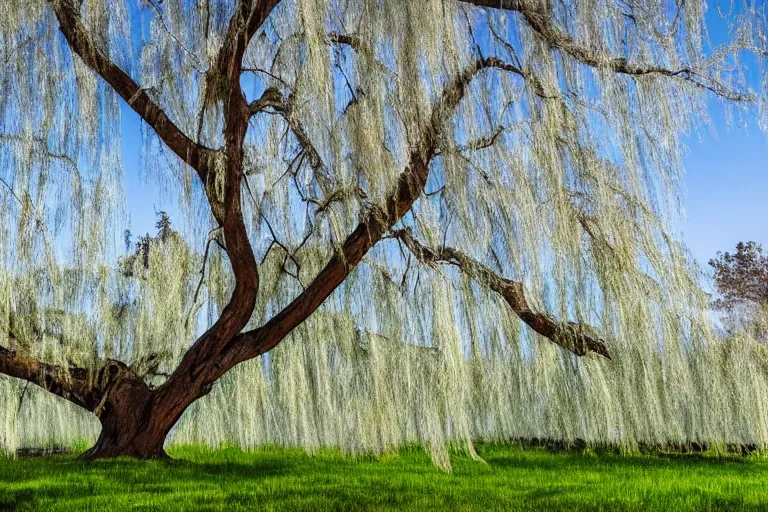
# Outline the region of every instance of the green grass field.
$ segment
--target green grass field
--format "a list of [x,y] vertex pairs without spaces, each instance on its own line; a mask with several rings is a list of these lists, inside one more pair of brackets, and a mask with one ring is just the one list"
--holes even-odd
[[650,455],[628,456],[575,452],[555,453],[542,449],[486,445],[478,448],[487,465],[457,454],[452,457],[454,474],[447,474],[433,466],[424,452],[414,449],[375,459],[353,459],[328,450],[312,456],[297,450],[265,449],[247,454],[235,449],[210,451],[199,448],[179,448],[171,451],[173,462],[105,461],[85,465],[72,456],[0,459],[0,510],[93,511],[144,510],[206,510],[210,511],[263,510],[307,511],[314,510],[448,510],[453,511],[480,510],[768,510],[768,459],[761,457],[720,457],[697,455]]

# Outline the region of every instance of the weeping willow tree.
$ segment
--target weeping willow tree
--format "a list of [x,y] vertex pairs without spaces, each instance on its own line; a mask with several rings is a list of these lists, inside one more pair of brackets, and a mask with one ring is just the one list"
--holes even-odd
[[[4,444],[21,422],[37,424],[36,437],[58,428],[88,432],[88,413],[98,418],[102,430],[87,457],[163,457],[166,440],[253,445],[264,442],[378,451],[420,441],[446,466],[446,444],[500,439],[548,437],[623,444],[768,443],[767,358],[748,338],[723,343],[712,334],[697,270],[679,241],[681,135],[706,126],[707,106],[715,100],[737,119],[763,112],[762,60],[766,52],[764,8],[745,0],[729,18],[728,43],[710,45],[703,1],[393,0],[142,0],[134,3],[91,0],[9,1],[0,12],[0,187],[0,327],[0,371],[3,375]],[[183,210],[183,230],[145,241],[140,252],[116,264],[126,223],[120,143],[120,101],[142,118],[142,174]],[[51,394],[74,405],[68,408],[45,400]]]

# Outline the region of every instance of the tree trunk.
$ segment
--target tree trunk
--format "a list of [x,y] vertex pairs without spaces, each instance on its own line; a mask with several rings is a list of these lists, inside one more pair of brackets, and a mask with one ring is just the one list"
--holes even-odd
[[94,411],[102,426],[102,430],[96,444],[81,456],[84,460],[90,460],[123,456],[148,459],[164,459],[168,457],[163,448],[166,436],[171,427],[163,428],[165,424],[163,415],[158,413],[153,404],[152,392],[144,381],[122,363],[112,362],[102,372],[100,376],[105,391],[102,399]]
[[81,456],[85,460],[92,460],[125,456],[144,459],[169,459],[164,450],[165,435],[148,436],[134,421],[136,417],[130,417],[127,410],[119,414],[111,415],[108,421],[101,417],[102,431],[95,445]]
[[[150,389],[143,379],[122,362],[111,360],[99,373],[96,384],[100,391],[101,401],[90,408],[99,419],[102,427],[100,435],[95,445],[81,456],[86,460],[91,460],[124,456],[145,459],[169,459],[164,450],[164,443],[170,431],[190,405],[211,391],[213,384],[221,375],[214,373],[215,365],[207,364],[198,369],[202,371],[195,379],[193,368],[182,364],[175,379],[156,389]],[[224,373],[232,365],[219,369],[219,373]]]

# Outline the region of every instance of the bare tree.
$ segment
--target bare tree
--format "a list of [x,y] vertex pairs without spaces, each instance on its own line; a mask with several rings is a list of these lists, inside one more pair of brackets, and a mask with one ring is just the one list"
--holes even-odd
[[[363,264],[371,267],[370,297],[359,297],[352,288],[339,292],[375,307],[385,281],[406,295],[413,266],[448,266],[492,291],[533,331],[575,355],[614,358],[616,326],[653,314],[650,304],[665,301],[647,282],[684,284],[680,291],[697,293],[678,246],[667,234],[667,203],[681,169],[679,133],[688,128],[711,95],[744,110],[759,100],[735,59],[745,51],[762,56],[763,11],[749,8],[735,21],[732,41],[724,47],[706,48],[702,1],[668,2],[501,0],[426,1],[260,0],[142,1],[136,8],[99,1],[51,0],[41,2],[12,1],[0,16],[5,81],[12,93],[0,101],[1,133],[9,153],[4,184],[19,221],[6,229],[5,255],[16,254],[16,268],[29,270],[38,265],[51,275],[52,301],[60,300],[55,287],[71,287],[87,295],[100,287],[57,278],[55,242],[47,239],[52,222],[73,240],[72,259],[94,274],[110,251],[111,219],[120,219],[117,94],[149,127],[145,137],[146,169],[181,197],[198,232],[208,231],[201,271],[186,264],[183,280],[199,275],[223,299],[214,319],[194,342],[169,338],[193,335],[196,330],[174,331],[162,342],[183,346],[165,381],[155,386],[97,338],[97,356],[70,365],[66,347],[46,352],[12,328],[0,335],[0,372],[35,384],[99,416],[103,432],[86,457],[164,457],[163,441],[185,411],[234,366],[271,351],[321,306]],[[205,265],[219,253],[226,255],[229,272],[214,278]],[[153,339],[176,317],[170,308],[163,311]],[[54,195],[49,188],[55,175],[74,176]],[[4,294],[36,293],[40,282]],[[88,311],[95,322],[106,321],[107,312]],[[437,316],[433,306],[423,304],[424,319]],[[23,312],[8,306],[6,317],[21,317]],[[599,337],[595,322],[613,335]],[[557,292],[544,294],[550,277]]]

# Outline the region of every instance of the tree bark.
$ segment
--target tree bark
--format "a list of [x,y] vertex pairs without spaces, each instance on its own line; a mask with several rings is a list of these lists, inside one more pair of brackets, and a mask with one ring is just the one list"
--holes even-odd
[[123,456],[142,458],[168,458],[163,449],[165,435],[154,434],[155,429],[149,428],[161,420],[152,409],[152,392],[143,379],[132,371],[123,363],[116,361],[110,361],[100,370],[96,384],[101,389],[102,399],[93,407],[93,411],[100,421],[102,430],[96,444],[81,456],[87,460]]
[[433,265],[439,263],[454,265],[464,273],[484,284],[501,296],[515,314],[533,330],[556,344],[578,356],[584,356],[591,352],[598,354],[607,359],[611,359],[610,351],[603,341],[594,334],[596,330],[584,324],[572,322],[562,322],[549,315],[535,310],[527,300],[523,283],[503,278],[485,265],[473,259],[468,255],[454,248],[445,246],[438,249],[429,248],[416,240],[409,229],[393,231],[392,235],[403,242],[408,249],[422,262]]
[[148,459],[161,459],[168,458],[164,450],[165,436],[153,435],[148,427],[157,420],[147,414],[149,402],[149,389],[139,383],[132,381],[124,381],[110,396],[103,405],[99,417],[102,429],[96,444],[81,456],[86,460],[124,456]]
[[170,431],[184,411],[195,401],[210,391],[210,385],[202,390],[177,388],[170,399],[158,400],[158,395],[150,390],[141,379],[127,378],[115,384],[100,409],[96,411],[102,427],[99,437],[94,446],[82,455],[83,460],[89,460],[120,457],[128,457],[144,459],[170,459],[163,448]]

